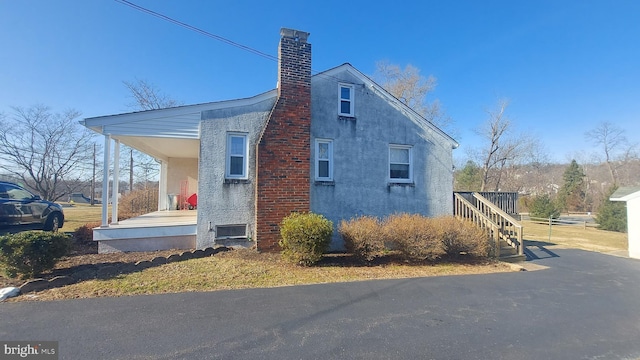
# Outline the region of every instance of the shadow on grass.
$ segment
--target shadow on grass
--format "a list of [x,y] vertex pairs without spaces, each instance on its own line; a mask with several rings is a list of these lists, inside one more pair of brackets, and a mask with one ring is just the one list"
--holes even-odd
[[370,267],[394,265],[413,266],[432,266],[444,264],[454,264],[481,265],[496,261],[494,259],[474,257],[467,255],[462,255],[455,257],[445,256],[435,260],[426,260],[420,261],[408,260],[397,254],[389,254],[382,256],[376,257],[370,261],[363,260],[348,253],[331,253],[324,255],[322,259],[313,266],[318,267]]
[[[185,251],[167,256],[157,256],[149,260],[143,260],[127,262],[121,261],[94,263],[83,263],[63,268],[58,268],[41,275],[43,277],[29,280],[20,287],[20,293],[23,294],[51,289],[91,280],[108,280],[121,275],[126,275],[142,271],[146,269],[163,265],[169,263],[183,261],[191,259],[209,257],[232,249],[225,247],[217,247],[200,250]],[[85,253],[76,253],[71,255],[79,256],[91,254],[91,252]]]
[[[146,269],[163,265],[168,263],[213,256],[219,253],[233,250],[223,246],[220,247],[174,253],[168,256],[156,256],[149,260],[99,262],[93,263],[79,262],[66,267],[57,268],[42,275],[38,278],[27,281],[20,288],[21,294],[24,294],[57,288],[90,280],[107,280],[115,278],[121,275],[126,275],[142,271]],[[457,257],[446,256],[436,260],[410,261],[398,254],[392,253],[377,257],[368,262],[346,253],[332,253],[324,255],[321,261],[314,265],[314,267],[331,267],[354,268],[372,267],[398,265],[407,266],[435,266],[445,264],[478,265],[484,265],[495,262],[495,259],[473,257],[468,255],[461,255]],[[96,254],[97,250],[87,246],[75,248],[70,258],[76,257],[80,260],[83,256],[90,256]]]

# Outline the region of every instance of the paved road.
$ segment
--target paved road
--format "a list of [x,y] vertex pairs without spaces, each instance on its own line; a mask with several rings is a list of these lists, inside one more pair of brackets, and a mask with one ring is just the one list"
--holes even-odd
[[367,359],[639,359],[640,353],[640,261],[577,250],[546,251],[532,246],[529,251],[538,257],[533,263],[550,268],[544,270],[486,275],[374,281],[266,289],[44,302],[0,303],[0,340],[59,340],[61,358],[68,359]]

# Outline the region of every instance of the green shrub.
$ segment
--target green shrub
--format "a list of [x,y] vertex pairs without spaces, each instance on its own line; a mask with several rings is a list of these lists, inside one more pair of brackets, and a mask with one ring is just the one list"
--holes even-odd
[[330,244],[333,231],[333,223],[322,215],[310,213],[293,213],[283,219],[280,225],[281,239],[279,243],[282,249],[282,255],[285,260],[301,265],[308,266],[315,264],[322,258],[323,253],[327,251]]
[[529,208],[531,217],[544,218],[546,219],[551,218],[558,218],[560,215],[560,211],[557,206],[554,202],[548,195],[544,194],[539,196],[534,197],[530,204]]
[[627,212],[624,202],[610,202],[612,203],[601,207],[596,219],[599,229],[620,232],[627,232]]
[[0,262],[6,274],[11,277],[15,277],[19,275],[23,278],[28,278],[53,268],[58,260],[62,257],[68,254],[71,248],[71,239],[62,233],[57,233],[33,231],[29,231],[15,234],[0,236]]
[[384,236],[382,229],[382,225],[377,218],[368,216],[361,217],[348,220],[342,220],[338,230],[344,242],[346,250],[361,260],[370,261],[383,254],[385,249]]
[[413,261],[434,260],[440,257],[443,253],[442,245],[435,227],[434,219],[428,218],[422,215],[405,213],[393,215],[386,218],[383,223],[383,232],[385,236],[385,242],[390,250],[398,250],[406,260]]
[[627,219],[626,202],[613,202],[608,200],[618,187],[614,186],[606,193],[597,215],[596,219],[599,229],[612,231],[623,232],[627,232]]
[[491,249],[491,243],[488,234],[479,227],[468,221],[461,220],[451,216],[434,219],[437,226],[438,236],[442,244],[443,250],[449,257],[456,258],[463,254],[475,257],[488,257]]
[[99,222],[88,223],[83,225],[78,228],[73,232],[72,236],[75,242],[79,244],[90,243],[93,241],[93,229],[100,226],[102,224]]

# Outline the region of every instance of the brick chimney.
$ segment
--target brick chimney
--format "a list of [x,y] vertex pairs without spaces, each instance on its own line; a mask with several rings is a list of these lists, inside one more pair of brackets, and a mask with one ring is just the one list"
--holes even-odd
[[284,217],[294,212],[308,212],[310,208],[310,145],[311,97],[311,44],[307,43],[309,33],[291,29],[282,28],[280,33],[278,77],[278,98],[257,145],[256,225],[256,244],[259,251],[272,252],[281,251],[278,243],[280,236],[279,224]]

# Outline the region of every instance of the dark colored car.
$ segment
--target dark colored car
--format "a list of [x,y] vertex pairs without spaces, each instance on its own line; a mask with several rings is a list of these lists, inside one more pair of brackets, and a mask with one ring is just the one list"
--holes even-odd
[[56,231],[63,226],[64,220],[64,215],[62,207],[58,204],[48,201],[43,200],[38,196],[33,194],[27,190],[13,183],[5,182],[0,181],[0,233],[9,232],[15,232],[25,230],[41,229],[47,231]]

